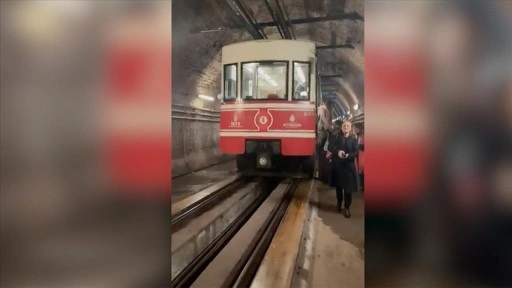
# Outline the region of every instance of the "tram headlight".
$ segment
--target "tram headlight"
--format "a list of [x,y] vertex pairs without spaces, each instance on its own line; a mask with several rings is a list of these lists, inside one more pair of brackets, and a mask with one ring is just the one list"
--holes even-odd
[[260,168],[270,168],[270,160],[269,155],[265,153],[266,154],[261,154],[257,156],[257,167]]

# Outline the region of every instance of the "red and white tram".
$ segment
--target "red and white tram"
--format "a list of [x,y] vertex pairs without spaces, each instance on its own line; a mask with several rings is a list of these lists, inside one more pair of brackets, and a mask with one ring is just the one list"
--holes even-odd
[[236,155],[238,170],[245,174],[268,176],[302,176],[311,177],[313,173],[316,138],[316,93],[315,44],[309,41],[289,40],[255,40],[228,45],[222,48],[223,81],[221,97],[222,101],[220,117],[220,146],[222,153]]

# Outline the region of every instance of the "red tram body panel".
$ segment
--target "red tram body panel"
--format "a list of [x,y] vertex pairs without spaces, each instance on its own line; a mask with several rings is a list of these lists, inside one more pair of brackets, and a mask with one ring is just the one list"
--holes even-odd
[[220,147],[222,152],[226,154],[245,154],[245,139],[279,139],[281,142],[281,154],[284,156],[310,156],[314,154],[316,139],[316,134],[315,129],[316,119],[315,104],[296,101],[292,102],[256,102],[252,101],[248,103],[222,105],[220,116]]

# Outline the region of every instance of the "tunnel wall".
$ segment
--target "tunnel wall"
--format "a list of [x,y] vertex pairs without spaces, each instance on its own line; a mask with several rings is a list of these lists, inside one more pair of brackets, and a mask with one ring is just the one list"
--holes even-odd
[[231,155],[224,155],[220,152],[219,145],[219,123],[212,121],[172,118],[172,177],[180,176],[217,164],[234,159]]
[[[210,1],[182,0],[173,2],[172,29],[172,94],[173,114],[172,129],[173,177],[181,175],[222,162],[227,157],[220,154],[218,137],[219,133],[218,120],[219,101],[208,102],[198,98],[199,94],[215,96],[221,93],[222,75],[221,48],[226,45],[253,39],[244,26],[232,25],[239,19],[224,1]],[[314,41],[318,45],[326,45],[336,43],[351,43],[356,49],[323,49],[319,57],[322,61],[321,72],[328,75],[343,74],[345,82],[352,86],[352,79],[358,80],[352,89],[359,95],[363,94],[364,40],[364,21],[330,21],[298,25],[294,25],[294,32],[298,38]],[[339,14],[343,12],[354,11],[360,15],[364,14],[364,3],[360,1],[308,0],[298,2],[286,1],[290,18],[295,19],[314,17],[331,13]],[[190,111],[196,108],[196,111],[184,116],[193,118],[202,113],[210,113],[204,110],[217,111],[217,122],[175,118],[175,105],[180,105],[179,109]],[[260,22],[272,21],[272,17],[264,3],[259,1],[252,1],[250,7],[251,12]],[[281,39],[276,27],[268,27],[264,29],[269,39]],[[339,99],[349,96],[344,90],[336,94]],[[340,81],[331,81],[336,90],[341,90]],[[354,103],[346,103],[347,111]],[[227,28],[217,30],[218,26]],[[239,28],[230,29],[231,25]]]

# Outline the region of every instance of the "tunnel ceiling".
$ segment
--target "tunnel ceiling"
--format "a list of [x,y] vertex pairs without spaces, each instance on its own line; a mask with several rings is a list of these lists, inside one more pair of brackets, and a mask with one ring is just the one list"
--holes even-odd
[[[254,39],[249,27],[240,15],[245,14],[238,9],[238,15],[234,12],[233,5],[241,5],[250,21],[258,23],[259,28],[268,39],[281,39],[282,37],[268,8],[264,0],[173,0],[173,44],[173,102],[216,109],[219,102],[205,103],[197,98],[197,94],[217,95],[221,88],[221,49],[223,45]],[[339,48],[317,49],[320,74],[326,76],[321,78],[323,95],[336,100],[338,112],[352,110],[355,104],[361,107],[357,113],[361,113],[363,104],[364,34],[364,2],[360,0],[278,0],[282,7],[283,15],[292,23],[290,32],[298,39],[306,39],[316,42],[318,46],[335,46]],[[275,6],[274,0],[267,1]]]

